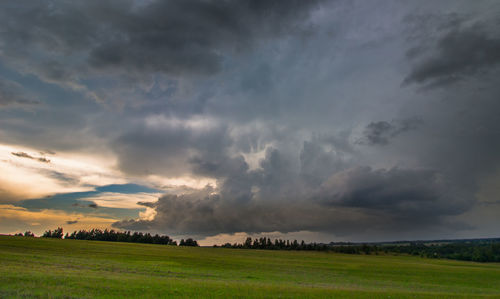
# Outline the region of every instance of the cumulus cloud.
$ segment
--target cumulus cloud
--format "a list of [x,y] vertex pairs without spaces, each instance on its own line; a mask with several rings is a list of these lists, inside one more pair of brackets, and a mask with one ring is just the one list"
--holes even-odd
[[[329,177],[317,176],[321,183],[312,185],[309,181],[310,177],[294,173],[288,161],[282,157],[277,149],[269,149],[259,169],[249,170],[243,158],[228,159],[224,162],[199,165],[219,178],[217,188],[209,186],[200,191],[166,195],[159,198],[157,202],[138,203],[155,210],[155,215],[150,219],[123,220],[112,225],[126,229],[162,231],[172,234],[194,234],[202,236],[211,236],[220,233],[227,233],[231,234],[240,232],[257,233],[278,231],[284,233],[303,230],[326,232],[341,235],[355,231],[359,232],[374,231],[388,233],[403,230],[409,232],[442,225],[446,216],[461,214],[473,204],[470,198],[462,198],[460,193],[456,191],[443,175],[431,170],[419,169],[373,169],[366,167],[331,169]],[[308,151],[310,146],[306,143],[303,148]]]
[[228,198],[212,188],[208,187],[201,191],[179,195],[166,195],[161,197],[155,203],[139,203],[154,210],[156,215],[151,219],[123,220],[112,225],[124,229],[162,231],[180,235],[189,234],[208,236],[224,233],[234,234],[238,232],[261,233],[278,231],[284,233],[304,230],[325,232],[342,235],[354,232],[362,233],[372,231],[379,235],[382,230],[387,234],[402,231],[410,233],[416,230],[435,228],[444,223],[446,215],[455,215],[467,210],[471,203],[456,196],[439,175],[428,171],[401,170],[397,169],[385,170],[374,170],[367,168],[355,168],[338,173],[325,182],[321,191],[303,198],[261,199],[254,198],[243,202],[235,198]]
[[[286,203],[269,201],[258,202],[252,201],[241,202],[237,200],[225,199],[217,194],[213,194],[213,190],[207,189],[195,193],[180,195],[167,195],[162,197],[155,203],[143,204],[154,209],[156,214],[152,220],[125,220],[112,224],[116,227],[126,229],[162,231],[174,234],[194,234],[200,236],[208,236],[223,233],[248,232],[246,233],[277,231],[285,232],[302,230],[321,230],[330,225],[340,224],[341,220],[345,221],[346,229],[350,230],[349,225],[353,224],[349,217],[350,213],[335,213],[330,209],[292,201]],[[336,221],[330,218],[336,214]],[[352,226],[359,228],[360,224]]]

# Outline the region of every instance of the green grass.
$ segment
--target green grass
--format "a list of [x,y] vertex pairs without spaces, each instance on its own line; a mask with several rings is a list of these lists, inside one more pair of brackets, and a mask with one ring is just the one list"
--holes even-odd
[[500,298],[500,264],[485,264],[447,260],[428,259],[410,256],[374,255],[350,255],[320,252],[305,252],[181,247],[141,244],[0,236],[0,298],[21,297],[81,298],[110,297],[136,297],[147,298],[170,297],[236,298],[240,297],[274,298],[323,298],[327,297],[344,298],[453,298],[491,297]]

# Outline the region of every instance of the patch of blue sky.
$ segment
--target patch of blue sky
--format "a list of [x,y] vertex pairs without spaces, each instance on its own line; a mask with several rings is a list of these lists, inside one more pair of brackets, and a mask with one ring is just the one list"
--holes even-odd
[[47,209],[96,215],[105,216],[109,216],[115,218],[136,218],[139,212],[145,211],[145,208],[124,208],[104,207],[96,205],[93,201],[85,199],[95,197],[105,193],[135,194],[144,193],[159,193],[159,190],[135,184],[114,184],[104,186],[96,187],[94,191],[63,193],[41,198],[31,199],[18,202],[14,205],[33,211],[39,211]]

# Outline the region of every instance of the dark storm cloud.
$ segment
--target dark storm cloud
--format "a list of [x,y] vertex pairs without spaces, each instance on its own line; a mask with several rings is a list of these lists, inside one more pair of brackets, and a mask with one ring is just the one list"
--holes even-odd
[[409,49],[408,56],[413,59],[418,58],[418,59],[411,72],[404,80],[405,83],[412,83],[427,84],[431,86],[435,86],[446,85],[497,68],[500,63],[500,27],[497,19],[485,24],[478,22],[472,25],[466,25],[464,20],[453,18],[449,22],[444,28],[442,35],[438,37],[436,41],[429,44],[427,50],[420,47]]
[[[4,58],[16,58],[20,64],[26,56],[31,57],[26,71],[35,73],[48,82],[63,82],[76,81],[91,70],[108,70],[127,75],[131,73],[148,74],[159,72],[176,75],[185,74],[209,74],[219,70],[225,55],[248,51],[260,39],[274,37],[292,32],[301,31],[311,9],[317,6],[317,1],[283,1],[279,0],[265,1],[210,1],[184,0],[136,2],[107,0],[77,2],[58,1],[50,2],[33,2],[3,1],[2,5],[0,43]],[[65,62],[61,62],[60,55],[64,55]]]
[[[400,170],[396,169],[374,171],[368,168],[356,168],[337,174],[325,183],[321,192],[301,198],[273,199],[250,199],[243,201],[229,195],[222,195],[211,188],[192,193],[180,195],[165,195],[156,202],[141,204],[157,211],[153,220],[126,220],[115,223],[114,226],[122,229],[164,231],[174,234],[194,234],[206,236],[221,233],[230,233],[241,232],[256,233],[277,231],[282,232],[291,232],[301,230],[321,231],[340,235],[348,233],[369,231],[373,229],[386,231],[386,233],[404,230],[408,232],[436,227],[443,224],[443,216],[460,214],[470,206],[470,202],[458,200],[451,195],[448,186],[444,186],[437,174],[427,171]],[[340,188],[336,189],[335,184],[339,184]]]
[[[328,172],[329,177],[319,174],[314,178],[322,183],[311,184],[309,176],[293,173],[289,162],[275,149],[270,149],[260,164],[262,168],[250,170],[242,158],[235,158],[209,164],[196,161],[197,166],[218,177],[218,188],[208,187],[200,191],[177,195],[170,194],[161,197],[156,203],[140,203],[155,210],[156,214],[153,220],[125,220],[114,224],[115,227],[127,229],[163,231],[176,234],[214,235],[220,233],[250,232],[254,233],[278,231],[283,232],[291,232],[299,230],[309,230],[340,234],[356,231],[361,232],[375,229],[387,232],[420,230],[424,228],[436,227],[442,224],[445,216],[456,215],[466,210],[471,204],[470,200],[462,199],[441,174],[431,170],[397,169],[382,169],[374,170],[369,167],[357,167],[341,170],[333,168]],[[310,144],[305,143],[303,152],[311,153]],[[301,163],[309,175],[309,168],[304,167],[308,160]],[[325,152],[317,159],[325,161]]]
[[374,170],[369,167],[358,167],[337,173],[323,183],[319,197],[323,204],[338,206],[356,207],[369,210],[384,211],[395,217],[419,222],[434,221],[445,215],[459,214],[467,209],[472,203],[471,198],[461,199],[459,193],[455,191],[443,175],[432,170],[418,169],[398,169],[400,168]]
[[[174,234],[191,233],[202,235],[214,235],[218,233],[231,233],[240,231],[251,232],[271,231],[275,230],[286,231],[298,230],[300,226],[306,224],[303,217],[300,225],[284,220],[289,217],[293,218],[298,211],[305,208],[303,203],[298,202],[288,207],[288,213],[284,212],[282,197],[292,190],[294,175],[290,173],[290,163],[275,149],[269,148],[267,152],[265,158],[261,160],[259,169],[251,170],[242,156],[231,157],[228,153],[223,150],[215,155],[209,152],[204,152],[195,156],[190,160],[190,164],[195,174],[213,177],[217,179],[217,189],[209,186],[202,190],[178,195],[164,195],[155,203],[142,203],[142,205],[152,208],[157,212],[154,220],[128,220],[115,223],[114,226],[129,229],[146,229],[173,232]],[[290,203],[295,199],[290,198]]]
[[192,72],[199,73],[212,73],[217,71],[223,58],[220,51],[243,51],[252,46],[252,41],[256,36],[261,37],[272,36],[285,33],[296,26],[308,13],[309,8],[316,2],[291,1],[158,1],[123,16],[122,22],[113,22],[112,40],[99,46],[91,51],[90,62],[93,67],[125,66],[135,70],[160,71],[170,73]]
[[408,131],[417,129],[423,122],[421,118],[407,118],[409,119],[395,120],[390,122],[384,121],[372,122],[367,125],[363,133],[365,138],[359,141],[361,144],[366,143],[372,145],[387,145],[390,139],[394,138],[403,133]]
[[154,208],[157,214],[153,220],[127,220],[115,223],[115,227],[138,230],[158,230],[170,232],[174,234],[184,234],[215,235],[219,233],[283,231],[295,231],[305,229],[318,229],[318,223],[329,223],[325,214],[320,212],[325,208],[320,209],[301,203],[289,203],[285,206],[280,203],[266,202],[258,203],[251,201],[244,202],[221,198],[217,195],[211,195],[209,190],[186,195],[166,195],[160,198],[156,203],[147,206]]

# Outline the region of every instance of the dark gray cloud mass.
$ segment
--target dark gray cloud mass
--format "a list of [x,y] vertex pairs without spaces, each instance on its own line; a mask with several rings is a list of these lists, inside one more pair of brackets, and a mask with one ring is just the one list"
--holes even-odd
[[422,225],[422,223],[436,221],[438,216],[457,214],[464,211],[473,201],[469,198],[460,198],[461,194],[454,191],[451,185],[443,175],[432,170],[420,169],[380,169],[374,170],[369,167],[358,167],[337,173],[323,183],[320,193],[322,203],[329,205],[339,206],[356,207],[370,210],[383,211],[395,218],[404,219],[409,223]]
[[[84,152],[93,155],[105,154],[116,159],[116,170],[126,180],[171,179],[180,178],[207,179],[216,183],[200,189],[188,187],[164,194],[154,203],[141,203],[153,216],[115,222],[114,227],[201,236],[242,232],[252,233],[312,231],[359,240],[360,236],[371,239],[456,236],[463,232],[476,236],[489,231],[463,215],[483,208],[483,200],[498,208],[499,199],[486,192],[492,198],[482,199],[485,183],[498,181],[500,165],[499,78],[500,29],[498,1],[423,1],[407,2],[388,0],[375,3],[363,1],[132,1],[55,1],[41,2],[2,1],[0,8],[0,108],[31,103],[27,90],[34,91],[45,105],[36,105],[33,111],[0,109],[0,135],[2,142],[65,152]],[[46,176],[69,184],[78,178],[47,171]]]
[[360,216],[366,219],[371,217],[364,215],[360,215],[354,212],[336,211],[331,208],[320,207],[306,202],[289,202],[285,205],[281,202],[264,202],[260,203],[251,201],[241,202],[224,199],[208,193],[202,194],[198,193],[188,195],[167,195],[160,198],[156,203],[146,205],[155,209],[157,214],[154,220],[125,220],[114,224],[114,226],[127,229],[180,232],[202,236],[213,235],[223,233],[246,232],[251,233],[275,231],[288,232],[303,230],[319,231],[323,230],[332,231],[336,225],[344,227],[341,232],[356,230],[361,230],[362,222],[356,223],[348,216]]
[[[1,24],[4,29],[1,33],[3,55],[22,60],[30,57],[30,62],[25,71],[32,73],[49,82],[67,83],[87,78],[96,71],[105,70],[121,75],[147,76],[156,72],[171,74],[208,74],[218,71],[227,55],[247,51],[263,39],[304,30],[302,23],[307,17],[311,8],[316,6],[318,1],[180,1],[176,0],[139,2],[129,0],[123,1],[105,0],[74,3],[65,1],[20,3],[16,1],[6,1],[2,3]],[[62,63],[59,55],[64,55],[67,59]]]
[[[183,73],[187,72],[204,73],[212,73],[218,70],[223,59],[221,52],[246,51],[253,46],[254,39],[268,37],[293,31],[308,13],[308,8],[316,4],[316,1],[185,1],[159,1],[131,11],[130,7],[122,16],[115,13],[113,22],[109,24],[111,38],[90,51],[89,63],[95,68],[119,66],[139,71],[158,71],[170,73]],[[107,14],[98,14],[105,19]]]
[[[326,180],[318,191],[309,188],[310,193],[292,194],[280,199],[262,198],[259,190],[242,199],[232,190],[225,190],[233,182],[226,184],[218,194],[211,186],[202,191],[181,195],[165,195],[154,203],[139,203],[155,210],[157,214],[153,220],[126,220],[113,224],[117,227],[128,229],[179,232],[205,236],[226,233],[246,232],[253,233],[276,231],[284,233],[305,230],[334,233],[338,235],[355,232],[361,233],[372,230],[381,230],[387,233],[404,231],[408,233],[423,229],[436,228],[443,224],[443,216],[460,214],[465,211],[472,205],[472,200],[460,199],[460,194],[454,192],[441,175],[430,170],[404,170],[400,169],[380,170],[373,170],[368,167],[358,167],[339,172]],[[298,190],[293,186],[289,185],[285,188]],[[257,176],[266,174],[256,172]]]
[[[457,215],[467,210],[473,203],[470,197],[466,197],[452,186],[443,175],[432,170],[420,169],[382,169],[374,170],[369,167],[346,167],[350,162],[341,163],[335,156],[319,149],[322,143],[318,139],[305,143],[301,155],[301,165],[296,174],[290,167],[291,163],[275,149],[268,149],[265,158],[261,160],[259,169],[251,171],[242,157],[230,158],[210,162],[199,159],[192,161],[196,166],[194,172],[218,177],[218,188],[208,187],[201,191],[177,195],[165,195],[155,203],[139,203],[157,211],[154,220],[126,220],[113,224],[117,227],[128,229],[179,232],[201,235],[214,235],[220,233],[252,232],[257,233],[274,231],[287,232],[306,230],[328,232],[340,235],[353,231],[364,232],[375,228],[389,233],[404,230],[408,232],[441,226],[444,216]],[[327,170],[316,167],[322,161]],[[312,177],[311,169],[317,170]]]
[[418,47],[409,50],[410,57],[417,57],[424,56],[406,78],[404,83],[413,83],[411,82],[423,83],[435,86],[443,85],[462,80],[470,76],[497,68],[500,63],[500,38],[499,19],[494,20],[486,24],[478,22],[471,25],[463,24],[465,21],[460,21],[455,18],[450,20],[444,34],[439,36],[432,48],[427,51]]

